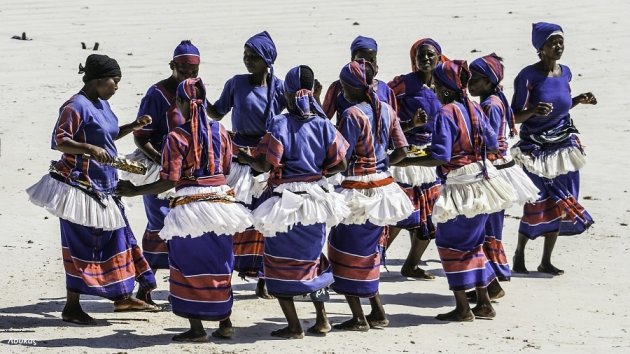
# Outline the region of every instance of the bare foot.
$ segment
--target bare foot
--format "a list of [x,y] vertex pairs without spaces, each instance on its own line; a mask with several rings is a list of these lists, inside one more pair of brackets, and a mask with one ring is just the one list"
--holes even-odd
[[541,264],[537,267],[538,272],[550,274],[555,276],[562,275],[564,274],[564,270],[559,269],[551,264]]
[[230,318],[228,318],[219,322],[219,328],[211,334],[212,336],[213,337],[221,339],[231,339],[234,334],[235,331],[232,325]]
[[271,336],[289,339],[301,339],[305,336],[303,331],[295,332],[288,328],[290,327],[287,327],[277,330],[271,332]]
[[207,333],[204,331],[199,332],[191,330],[185,332],[174,336],[172,338],[173,341],[180,342],[207,342],[208,340]]
[[65,308],[62,312],[62,321],[80,325],[97,325],[96,320],[83,311],[81,308],[75,309],[70,310],[70,309]]
[[465,312],[462,312],[456,308],[448,313],[440,314],[435,317],[438,320],[442,321],[463,322],[470,322],[474,320],[475,316],[472,311],[469,310]]
[[137,291],[136,298],[146,303],[151,305],[158,306],[152,299],[150,292],[145,291],[142,287]]
[[515,253],[513,259],[512,272],[514,273],[529,274],[529,272],[526,267],[525,265],[524,254]]
[[[488,294],[490,300],[496,300],[505,296],[505,292],[498,282],[498,281],[494,280],[487,288]],[[466,296],[469,302],[476,303],[477,301],[477,293],[475,289],[470,291],[466,292]]]
[[264,279],[259,279],[256,287],[255,294],[256,294],[258,298],[267,299],[274,299],[275,297],[269,294],[267,290],[266,284]]
[[119,300],[114,302],[114,312],[130,312],[134,311],[155,312],[162,310],[158,306],[149,304],[143,301],[136,298],[125,298],[127,299]]
[[370,328],[377,329],[384,328],[388,326],[390,321],[386,318],[379,317],[372,315],[374,314],[370,314],[366,316],[366,319],[370,327]]
[[327,321],[321,324],[317,323],[309,328],[307,329],[307,333],[324,336],[329,332],[330,332],[332,328],[329,322]]
[[370,327],[367,321],[358,320],[354,318],[339,324],[337,324],[333,326],[335,329],[351,331],[357,331],[364,332],[368,331]]
[[416,265],[414,268],[408,268],[403,266],[401,270],[401,275],[402,275],[406,277],[426,280],[430,280],[435,279],[435,276],[429,273]]
[[484,319],[492,319],[496,317],[496,313],[492,306],[488,304],[479,304],[476,306],[471,310],[475,317],[475,318]]
[[213,337],[221,339],[231,339],[234,334],[234,328],[232,327],[226,327],[224,328],[220,328],[215,331],[211,333],[212,337]]

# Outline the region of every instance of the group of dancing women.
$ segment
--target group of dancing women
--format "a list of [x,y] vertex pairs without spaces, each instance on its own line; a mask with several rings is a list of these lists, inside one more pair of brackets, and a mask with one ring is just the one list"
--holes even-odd
[[[276,298],[288,323],[270,335],[293,339],[305,336],[294,302],[296,296],[314,303],[316,321],[305,332],[321,336],[333,330],[365,331],[388,326],[389,321],[379,294],[379,275],[385,252],[402,229],[409,231],[411,245],[401,270],[402,276],[429,280],[435,277],[418,265],[433,238],[450,289],[454,295],[456,308],[435,318],[446,321],[466,321],[497,316],[491,301],[506,295],[500,283],[510,280],[511,272],[527,273],[525,250],[528,240],[544,236],[544,251],[537,271],[557,275],[564,273],[550,262],[557,236],[582,234],[594,221],[579,203],[579,170],[585,165],[585,154],[569,112],[575,105],[598,103],[590,92],[571,96],[569,67],[558,63],[564,51],[564,33],[559,25],[541,22],[532,25],[532,43],[540,60],[522,69],[515,79],[511,104],[503,91],[504,65],[495,52],[470,61],[449,59],[435,39],[422,38],[411,45],[411,71],[387,82],[376,79],[378,46],[375,39],[359,36],[350,45],[350,59],[319,101],[323,89],[312,68],[303,64],[290,69],[283,80],[275,75],[276,46],[267,31],[259,33],[245,41],[243,59],[247,73],[230,77],[217,100],[212,102],[199,75],[200,50],[188,40],[177,45],[170,62],[171,76],[149,87],[134,121],[122,126],[108,104],[123,76],[116,59],[93,53],[79,69],[84,87],[60,107],[50,146],[63,154],[40,180],[27,190],[30,200],[59,218],[67,294],[62,320],[84,326],[98,323],[81,308],[80,295],[96,295],[114,301],[114,311],[161,311],[151,297],[158,269],[169,269],[169,301],[172,312],[190,321],[190,330],[173,336],[174,341],[201,342],[209,340],[202,321],[220,322],[212,337],[230,339],[235,333],[230,318],[233,304],[232,273],[259,279],[255,292],[261,298]],[[514,204],[523,205],[516,248],[511,268],[502,245],[504,210]],[[148,223],[139,247],[129,225],[121,198],[142,195]],[[147,167],[143,175],[118,170],[116,141],[131,132],[137,149],[124,157]],[[352,317],[331,327],[324,307],[330,291],[344,295]],[[231,132],[219,122],[231,112]],[[360,298],[369,298],[370,313],[364,313]],[[510,147],[509,138],[518,136],[518,142]]]

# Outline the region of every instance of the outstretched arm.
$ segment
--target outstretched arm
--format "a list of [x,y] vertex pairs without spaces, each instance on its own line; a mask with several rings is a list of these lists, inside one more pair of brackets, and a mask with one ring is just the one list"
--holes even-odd
[[132,132],[140,129],[152,122],[152,118],[148,115],[144,115],[137,118],[134,122],[120,126],[119,128],[119,132],[115,140],[117,140],[127,135]]
[[589,104],[593,105],[597,104],[597,100],[594,95],[590,92],[586,92],[588,93],[583,93],[577,96],[572,98],[572,108],[578,105],[579,104]]
[[162,193],[174,187],[175,186],[175,182],[168,180],[161,179],[157,181],[146,185],[136,186],[129,181],[123,180],[119,180],[115,193],[120,196],[130,197],[140,195],[144,195],[148,194],[153,195]]

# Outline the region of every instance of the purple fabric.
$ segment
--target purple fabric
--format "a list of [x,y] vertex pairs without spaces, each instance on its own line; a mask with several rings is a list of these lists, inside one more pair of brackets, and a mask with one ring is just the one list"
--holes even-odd
[[450,290],[457,291],[466,290],[476,287],[486,287],[496,276],[482,248],[485,240],[485,226],[489,214],[481,214],[469,219],[462,215],[446,222],[437,224],[435,243],[446,275]]
[[[343,67],[340,73],[340,80],[347,85],[356,88],[364,90],[368,101],[373,110],[374,116],[380,115],[381,109],[381,104],[378,95],[372,86],[372,82],[367,82],[366,69],[367,66],[372,66],[372,64],[362,59],[353,61]],[[380,132],[381,124],[380,120],[375,120],[375,129]],[[377,142],[380,142],[381,134],[376,134]],[[376,74],[376,69],[372,71]]]
[[352,54],[359,50],[370,50],[377,51],[378,49],[377,43],[373,38],[361,36],[359,35],[352,41],[350,49]]
[[277,57],[277,52],[275,44],[267,31],[264,31],[249,38],[245,44],[247,46],[257,53],[265,62],[270,71],[269,79],[267,83],[267,103],[265,107],[264,115],[267,120],[275,115],[271,109],[273,98],[272,90],[274,85],[274,69],[273,64]]
[[[195,169],[201,169],[208,164],[208,149],[210,146],[210,142],[208,134],[208,122],[205,111],[206,93],[205,86],[200,78],[189,78],[179,83],[176,92],[177,97],[189,102],[190,111],[189,114],[190,131],[192,136],[192,144],[191,149],[193,150],[195,158]],[[196,98],[192,98],[195,94],[195,88],[197,91]]]
[[544,45],[544,43],[548,40],[550,36],[554,34],[558,34],[563,35],[563,31],[561,26],[555,24],[543,22],[532,23],[532,43],[534,47],[537,51],[540,51]]
[[128,297],[133,293],[135,281],[139,282],[141,287],[148,290],[156,288],[155,278],[137,243],[125,217],[126,226],[116,230],[110,231],[83,226],[60,218],[61,239],[64,267],[66,271],[66,286],[68,290],[81,294],[100,296],[112,300],[118,300]]
[[300,80],[301,74],[301,66],[296,66],[287,72],[284,83],[285,92],[287,92],[295,95],[294,101],[296,106],[297,112],[298,115],[305,118],[313,114],[317,115],[323,118],[327,118],[321,107],[313,97],[312,87],[307,89],[302,89]]
[[368,223],[359,225],[355,224],[351,225],[340,224],[332,228],[329,236],[328,255],[332,266],[334,281],[331,287],[336,293],[367,298],[373,297],[378,292],[380,279],[381,251],[379,244],[385,228]]
[[[117,156],[117,151],[115,140],[119,132],[118,119],[111,109],[109,103],[105,100],[99,99],[95,102],[90,101],[83,92],[75,95],[62,105],[59,111],[59,118],[52,133],[51,148],[56,149],[57,144],[68,138],[80,143],[88,143],[104,149],[111,156]],[[93,160],[87,160],[87,168],[84,168],[85,160],[81,155],[63,154],[60,160],[54,163],[55,168],[68,178],[72,180],[89,181],[92,188],[99,192],[112,193],[118,182],[118,175],[116,169],[107,164],[101,164]]]
[[404,86],[404,93],[397,95],[398,112],[401,122],[410,122],[418,109],[421,108],[427,113],[428,117],[427,124],[417,127],[405,132],[409,144],[421,146],[431,143],[431,135],[434,126],[435,118],[440,111],[442,105],[434,92],[427,86],[419,80],[417,74],[412,72],[398,78]]
[[268,120],[265,114],[266,102],[271,102],[271,110],[274,116],[280,114],[286,107],[286,101],[284,95],[284,86],[282,80],[276,77],[273,81],[272,95],[271,101],[267,97],[267,87],[257,86],[253,86],[249,81],[249,76],[248,74],[234,76],[226,82],[220,97],[214,104],[217,113],[224,115],[232,111],[231,117],[232,129],[236,134],[233,140],[235,144],[242,146],[256,146],[261,137],[265,134]]
[[502,85],[500,84],[504,76],[504,67],[499,57],[494,52],[492,54],[476,59],[470,64],[469,68],[481,74],[489,79],[495,86],[494,94],[502,101],[505,107],[505,117],[507,122],[510,127],[511,133],[515,129],[515,123],[512,110],[509,102],[503,91]]
[[192,44],[190,40],[184,40],[174,49],[173,60],[175,62],[182,63],[186,63],[196,65],[200,64],[200,53],[197,47]]
[[208,232],[201,236],[192,238],[175,237],[168,242],[169,247],[170,277],[169,281],[170,299],[173,313],[184,318],[214,321],[220,321],[230,316],[233,303],[233,294],[231,288],[231,275],[233,268],[232,237],[228,235],[218,235],[212,232]]
[[275,61],[277,57],[277,51],[274,43],[271,37],[267,31],[263,31],[253,36],[246,41],[245,45],[252,49],[255,52],[264,60],[267,66],[271,68]]
[[322,251],[326,241],[326,228],[324,223],[305,226],[300,224],[293,225],[290,231],[285,233],[277,233],[275,237],[266,238],[264,244],[264,271],[266,284],[269,294],[284,297],[308,294],[324,288],[332,284],[333,280],[332,270],[330,264]]
[[282,145],[282,179],[295,178],[299,179],[313,177],[322,175],[322,171],[326,169],[328,149],[337,141],[337,130],[330,120],[315,116],[308,119],[300,119],[291,114],[283,114],[273,118],[269,125],[269,134]]
[[521,134],[530,134],[543,132],[564,125],[570,120],[569,111],[572,105],[572,101],[570,83],[572,76],[570,69],[568,67],[561,64],[562,75],[559,77],[549,77],[545,74],[541,73],[531,65],[524,68],[517,76],[514,81],[514,94],[511,106],[515,112],[519,112],[530,107],[534,107],[540,102],[552,103],[554,109],[546,116],[533,116],[521,124],[520,129]]

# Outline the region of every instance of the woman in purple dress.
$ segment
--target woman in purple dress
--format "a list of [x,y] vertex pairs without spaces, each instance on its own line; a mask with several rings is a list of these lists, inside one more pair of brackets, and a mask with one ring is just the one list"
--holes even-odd
[[520,141],[510,150],[514,159],[525,171],[542,193],[536,202],[525,204],[519,228],[519,237],[513,264],[513,272],[528,273],[525,263],[525,248],[528,240],[544,235],[545,239],[542,258],[537,271],[560,276],[564,271],[554,266],[550,260],[558,235],[574,235],[581,234],[593,224],[593,219],[578,201],[580,177],[579,170],[585,165],[585,153],[568,110],[579,104],[596,104],[597,100],[592,93],[585,93],[572,97],[570,83],[572,76],[570,69],[566,66],[558,63],[564,51],[564,34],[561,27],[555,24],[541,22],[533,24],[532,32],[532,44],[538,52],[540,61],[523,69],[515,78],[512,105],[517,123],[521,123],[520,132]]
[[131,297],[136,280],[146,293],[156,287],[155,278],[136,241],[124,212],[123,204],[114,194],[118,181],[117,171],[110,164],[117,153],[114,141],[152,122],[149,116],[138,117],[135,122],[118,127],[118,119],[107,102],[115,93],[122,75],[118,62],[105,55],[93,54],[87,57],[85,68],[81,64],[79,73],[83,73],[84,87],[61,106],[52,136],[51,148],[62,152],[61,159],[52,162],[49,173],[27,190],[31,202],[47,210],[60,219],[63,262],[66,275],[67,301],[62,313],[63,321],[84,325],[95,325],[96,321],[82,310],[79,302],[80,294],[100,296],[114,301],[114,311],[156,311],[160,308]]

